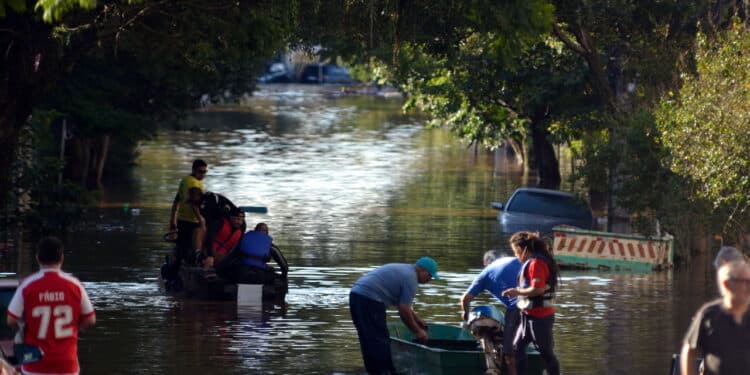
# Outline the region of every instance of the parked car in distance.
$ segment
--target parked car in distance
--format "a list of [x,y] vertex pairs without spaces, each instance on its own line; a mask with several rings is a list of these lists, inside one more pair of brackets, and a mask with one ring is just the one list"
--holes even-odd
[[300,83],[317,83],[350,84],[354,82],[346,68],[331,64],[310,64],[305,66],[301,72],[299,79]]
[[257,83],[288,83],[292,81],[291,76],[292,76],[283,63],[272,63],[268,68],[265,74],[257,79]]
[[532,188],[519,188],[511,195],[506,204],[499,202],[493,202],[492,207],[499,210],[498,219],[502,231],[509,234],[522,230],[531,231],[537,231],[544,235],[552,234],[552,227],[559,225],[568,225],[586,229],[592,229],[595,223],[591,209],[588,203],[570,193],[555,190]]

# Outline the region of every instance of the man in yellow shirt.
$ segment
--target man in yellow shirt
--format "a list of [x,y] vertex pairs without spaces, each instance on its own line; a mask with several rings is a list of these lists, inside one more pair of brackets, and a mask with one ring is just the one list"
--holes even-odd
[[198,188],[204,193],[206,189],[202,181],[207,173],[207,163],[199,158],[193,161],[191,174],[181,179],[171,210],[171,214],[169,227],[170,231],[177,230],[177,240],[171,273],[168,278],[176,278],[182,261],[188,259],[190,255],[193,251],[192,247],[193,231],[201,227],[200,220],[189,201],[189,192],[191,188]]

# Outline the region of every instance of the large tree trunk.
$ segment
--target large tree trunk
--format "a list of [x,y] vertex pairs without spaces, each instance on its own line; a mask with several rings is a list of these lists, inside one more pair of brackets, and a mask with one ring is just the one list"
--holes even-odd
[[531,121],[530,126],[532,142],[534,164],[537,174],[537,183],[539,187],[550,189],[559,189],[561,181],[559,163],[552,144],[548,139],[549,133],[547,128],[542,121],[544,114],[540,114]]
[[101,190],[103,188],[102,179],[103,172],[109,149],[110,142],[111,136],[108,134],[106,134],[101,137],[101,142],[99,150],[97,163],[96,168],[96,187]]
[[524,165],[525,161],[526,154],[525,145],[523,142],[508,138],[506,141],[506,145],[509,146],[509,151],[508,155],[512,155],[515,160],[517,165]]

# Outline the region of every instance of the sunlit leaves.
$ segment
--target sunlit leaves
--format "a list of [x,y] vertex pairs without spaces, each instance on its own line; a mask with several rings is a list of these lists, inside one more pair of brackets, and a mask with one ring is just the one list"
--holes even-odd
[[677,94],[665,98],[657,114],[664,145],[673,153],[670,161],[672,170],[697,182],[697,194],[713,201],[716,205],[729,204],[744,207],[750,205],[750,35],[745,27],[738,24],[715,39],[699,36],[696,55],[697,75],[683,75],[684,84]]

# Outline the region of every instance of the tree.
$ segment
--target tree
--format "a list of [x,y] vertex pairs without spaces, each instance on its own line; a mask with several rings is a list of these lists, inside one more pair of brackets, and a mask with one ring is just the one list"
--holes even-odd
[[683,74],[683,85],[678,91],[664,98],[657,113],[663,144],[670,152],[669,165],[674,172],[696,182],[696,195],[709,199],[717,207],[726,206],[735,208],[737,212],[743,212],[750,204],[750,34],[745,26],[736,24],[728,30],[712,38],[702,33],[698,39],[696,57],[696,74]]
[[[241,92],[252,88],[254,74],[261,68],[265,58],[284,44],[295,20],[296,1],[221,1],[203,2],[139,1],[126,2],[82,0],[40,1],[33,5],[29,2],[17,0],[1,0],[0,45],[4,50],[0,84],[0,148],[8,151],[0,154],[0,168],[9,169],[20,127],[27,122],[33,108],[45,103],[64,107],[64,114],[74,117],[81,128],[88,128],[92,134],[106,135],[114,129],[122,130],[117,121],[104,121],[98,110],[109,108],[112,112],[129,113],[127,122],[137,121],[137,116],[150,119],[174,117],[184,110],[196,106],[196,96],[226,89]],[[109,75],[92,86],[77,85],[71,77],[85,78],[86,70],[103,74],[115,67],[121,67],[122,71]],[[0,185],[9,186],[7,176],[1,176]],[[137,97],[123,98],[125,92],[136,93]],[[74,98],[74,102],[63,103],[54,97],[64,100]],[[119,99],[130,99],[128,104]]]

